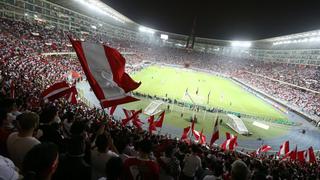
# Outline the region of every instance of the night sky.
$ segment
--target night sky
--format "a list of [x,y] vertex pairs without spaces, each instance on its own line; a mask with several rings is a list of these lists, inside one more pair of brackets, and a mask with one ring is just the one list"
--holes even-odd
[[102,0],[110,6],[121,13],[139,24],[152,28],[165,31],[182,34],[189,35],[192,27],[194,17],[197,17],[196,36],[210,38],[232,40],[254,40],[302,32],[312,30],[320,29],[320,0],[316,1],[300,0],[290,0],[267,1],[261,0],[251,1],[239,0],[235,1],[219,0],[220,1],[213,0],[209,1],[199,0],[161,0]]

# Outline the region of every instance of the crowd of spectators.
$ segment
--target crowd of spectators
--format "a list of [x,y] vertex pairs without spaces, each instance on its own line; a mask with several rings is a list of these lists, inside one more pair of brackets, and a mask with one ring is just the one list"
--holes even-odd
[[[281,161],[272,156],[264,155],[258,158],[252,157],[244,153],[232,152],[225,152],[218,148],[210,148],[191,142],[185,142],[162,135],[150,134],[146,131],[130,126],[122,126],[120,122],[113,119],[99,109],[91,108],[80,102],[74,106],[63,99],[52,102],[44,102],[40,97],[40,93],[50,85],[65,78],[65,74],[72,70],[82,74],[80,65],[73,57],[65,56],[43,56],[41,52],[71,52],[65,32],[55,29],[49,29],[42,25],[36,25],[23,22],[17,22],[1,19],[0,26],[0,80],[1,84],[0,107],[0,179],[35,179],[39,180],[56,179],[80,180],[85,179],[99,180],[136,179],[146,180],[153,179],[182,179],[194,179],[203,180],[222,179],[226,180],[265,179],[319,179],[320,167],[316,164],[293,161]],[[125,42],[113,40],[110,44],[120,47],[122,52],[128,52],[128,56],[131,65],[139,63],[143,60],[159,61],[174,64],[183,64],[187,61],[193,66],[223,73],[232,74],[238,65],[231,59],[224,63],[221,57],[178,49],[162,47],[157,50],[152,46],[144,53],[138,49],[142,44],[128,44],[124,47]],[[93,40],[101,40],[98,35]],[[45,45],[49,41],[55,45]],[[239,75],[246,79],[245,75]],[[134,52],[132,56],[129,52]],[[207,62],[210,66],[206,66]]]

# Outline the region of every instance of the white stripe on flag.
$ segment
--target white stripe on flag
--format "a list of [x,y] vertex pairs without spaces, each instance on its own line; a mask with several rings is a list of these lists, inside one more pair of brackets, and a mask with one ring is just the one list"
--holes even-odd
[[106,99],[107,100],[113,100],[126,97],[125,94],[124,90],[116,84],[113,80],[113,76],[112,71],[107,59],[103,45],[99,44],[95,44],[87,42],[82,42],[82,48],[88,64],[88,66],[93,76],[100,86],[103,92]]
[[226,143],[226,149],[230,150],[228,149],[230,149],[229,144],[230,146],[231,139],[228,139]]
[[69,89],[69,87],[65,87],[63,88],[62,88],[55,90],[51,92],[42,98],[44,98],[45,99],[50,97],[54,95],[64,91],[68,89]]

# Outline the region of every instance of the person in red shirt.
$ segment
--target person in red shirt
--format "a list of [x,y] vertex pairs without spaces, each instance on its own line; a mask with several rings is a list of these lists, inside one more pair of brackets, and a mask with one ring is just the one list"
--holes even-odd
[[157,180],[159,179],[159,175],[160,169],[158,163],[150,159],[150,154],[152,150],[152,144],[150,140],[142,140],[139,144],[139,153],[138,157],[130,158],[126,159],[124,163],[124,171],[123,180]]

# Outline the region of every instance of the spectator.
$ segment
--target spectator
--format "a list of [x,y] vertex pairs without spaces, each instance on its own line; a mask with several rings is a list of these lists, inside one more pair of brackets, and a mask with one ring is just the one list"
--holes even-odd
[[158,164],[154,161],[150,159],[150,154],[152,151],[152,144],[150,140],[142,140],[139,144],[139,156],[137,157],[128,158],[124,163],[124,175],[123,179],[126,180],[134,180],[138,179],[145,180],[153,179],[154,180],[158,180],[159,178],[159,168]]
[[61,180],[59,179],[78,180],[86,180],[91,179],[91,169],[90,165],[87,164],[84,158],[85,154],[84,155],[85,147],[85,141],[83,137],[81,136],[76,136],[72,138],[68,141],[68,142],[66,155],[61,156],[60,160],[60,164],[54,177],[54,179]]
[[59,126],[60,120],[59,115],[58,117],[58,112],[57,108],[51,105],[45,107],[41,113],[40,116],[40,126],[39,128],[42,132],[42,136],[39,138],[41,142],[52,142],[59,146],[59,151],[63,152],[64,148],[64,143],[63,145],[64,140],[60,132]]
[[10,158],[11,158],[17,167],[21,168],[22,162],[25,156],[30,149],[34,146],[41,143],[40,142],[40,141],[33,137],[34,132],[37,128],[39,123],[39,117],[36,113],[30,112],[26,112],[17,116],[17,122],[18,132],[14,132],[10,134],[7,140],[7,147]]
[[200,151],[199,150],[196,144],[191,147],[191,154],[187,154],[185,158],[184,159],[184,167],[182,173],[182,177],[181,179],[189,180],[193,180],[196,174],[196,172],[200,167],[201,169],[201,160],[199,156],[196,154]]
[[249,174],[250,176],[249,169],[247,167],[247,166],[244,162],[240,160],[237,160],[232,163],[231,176],[231,180],[247,180],[250,178]]
[[173,153],[174,147],[172,146],[168,146],[165,151],[165,156],[160,157],[159,160],[160,168],[161,166],[160,173],[160,180],[177,180],[179,177],[181,170],[180,163],[178,159],[174,156],[174,151]]
[[107,163],[105,169],[106,178],[103,177],[98,180],[120,180],[121,176],[122,176],[123,168],[123,163],[121,158],[117,157],[112,157]]
[[7,119],[7,114],[5,110],[1,108],[0,111],[0,155],[7,156],[8,156],[7,147],[6,143],[7,141],[8,136],[10,135],[10,131],[7,130],[4,126],[3,121],[4,123]]
[[0,155],[0,180],[15,180],[22,179],[19,177],[18,168],[16,168],[13,162],[9,159]]
[[[97,179],[106,175],[104,173],[105,171],[105,166],[109,159],[113,157],[118,157],[117,151],[114,145],[113,144],[112,139],[109,134],[108,136],[104,133],[105,134],[98,135],[95,141],[96,148],[95,149],[91,151],[91,155],[92,171],[93,178],[91,179]],[[109,150],[111,149],[115,150],[113,151]]]
[[58,149],[56,145],[52,143],[43,143],[35,146],[27,153],[24,159],[22,167],[22,173],[24,177],[24,180],[51,180],[53,175],[55,172],[58,166],[58,162],[59,156]]

